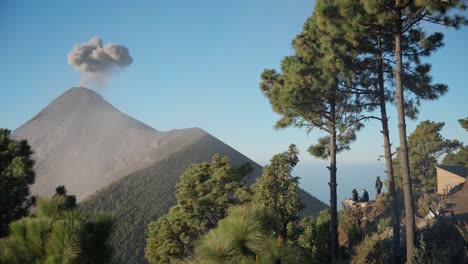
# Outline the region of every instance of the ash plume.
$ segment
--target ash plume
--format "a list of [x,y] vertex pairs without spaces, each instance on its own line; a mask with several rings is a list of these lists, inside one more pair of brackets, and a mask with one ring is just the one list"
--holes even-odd
[[80,84],[96,84],[99,86],[105,86],[113,74],[128,66],[133,62],[133,58],[130,56],[128,48],[122,45],[111,43],[109,43],[104,46],[100,36],[95,36],[88,41],[88,43],[74,45],[72,50],[68,54],[68,63],[78,71],[82,73]]

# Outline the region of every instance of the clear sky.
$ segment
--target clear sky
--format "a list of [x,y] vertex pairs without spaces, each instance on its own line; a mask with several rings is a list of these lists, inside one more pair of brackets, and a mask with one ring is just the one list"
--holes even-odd
[[[67,54],[75,43],[84,43],[94,36],[100,36],[105,44],[111,42],[127,46],[134,60],[133,64],[111,80],[107,87],[100,90],[105,99],[122,111],[159,130],[193,127],[200,127],[261,164],[265,164],[274,154],[286,150],[290,143],[296,143],[301,152],[301,159],[306,162],[318,162],[307,154],[307,147],[316,140],[319,134],[308,134],[295,128],[277,131],[272,128],[278,118],[258,88],[261,72],[266,68],[278,68],[282,58],[292,53],[291,42],[313,10],[314,1],[294,0],[268,0],[204,1],[182,0],[136,1],[27,1],[4,0],[0,2],[0,106],[0,126],[14,130],[38,112],[51,101],[69,88],[79,84],[79,73],[67,64]],[[422,103],[419,121],[408,121],[408,134],[412,131],[418,122],[427,119],[446,122],[443,136],[468,142],[468,134],[461,129],[456,120],[468,116],[468,56],[466,50],[468,46],[468,28],[457,30],[444,30],[446,46],[428,59],[433,65],[434,80],[449,84],[449,93],[439,100]],[[371,122],[359,135],[351,150],[339,155],[338,161],[349,163],[375,163],[383,151],[379,123]],[[391,130],[394,146],[398,144],[395,107],[390,107]]]

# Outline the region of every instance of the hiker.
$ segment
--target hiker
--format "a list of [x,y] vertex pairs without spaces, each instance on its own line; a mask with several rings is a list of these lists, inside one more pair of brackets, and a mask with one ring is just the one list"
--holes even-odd
[[363,194],[361,199],[358,201],[363,202],[368,202],[369,200],[369,196],[368,192],[364,189],[362,189]]
[[357,190],[355,189],[353,189],[352,194],[352,199],[354,202],[358,202],[359,199]]
[[380,178],[381,177],[377,176],[375,184],[376,192],[376,199],[378,198],[381,192],[382,186],[382,181],[381,183]]

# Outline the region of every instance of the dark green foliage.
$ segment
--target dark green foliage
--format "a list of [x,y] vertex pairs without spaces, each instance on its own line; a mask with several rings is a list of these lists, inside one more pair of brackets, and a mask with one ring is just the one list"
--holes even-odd
[[[429,75],[430,65],[421,62],[420,57],[427,56],[442,45],[442,34],[436,33],[426,38],[423,28],[423,22],[427,22],[456,27],[467,21],[463,18],[466,7],[464,0],[444,1],[420,0],[416,1],[402,0],[388,1],[370,0],[361,2],[368,13],[374,15],[377,23],[385,33],[394,38],[395,49],[393,53],[395,65],[394,77],[395,81],[395,101],[397,106],[400,147],[401,172],[403,184],[403,190],[405,201],[406,235],[408,263],[412,263],[415,228],[414,208],[410,171],[409,151],[407,141],[405,114],[411,116],[417,113],[416,109],[410,106],[419,104],[419,98],[433,100],[447,91],[447,86],[442,84],[432,84],[432,79]],[[408,96],[408,90],[417,95],[412,98]]]
[[212,159],[211,163],[192,164],[182,175],[176,186],[177,205],[173,206],[166,215],[162,216],[156,223],[150,222],[145,255],[149,263],[166,263],[189,256],[193,250],[194,242],[198,236],[205,233],[216,225],[219,220],[225,217],[229,206],[247,202],[243,199],[248,196],[246,187],[241,182],[244,177],[240,172],[250,172],[245,167],[241,170],[233,166],[228,156],[222,158],[216,153]]
[[[176,196],[178,204],[183,210],[191,213],[198,218],[206,222],[207,227],[212,227],[221,219],[225,217],[226,211],[229,206],[245,202],[244,198],[248,197],[247,190],[244,186],[241,181],[252,170],[238,169],[232,165],[229,157],[222,157],[215,153],[210,163],[192,164],[181,176],[180,180],[176,186]],[[247,173],[242,176],[241,171]]]
[[461,147],[458,152],[455,153],[451,152],[446,155],[442,161],[442,165],[458,165],[466,167],[468,167],[468,145],[464,145],[466,146]]
[[463,119],[459,119],[458,122],[460,123],[461,127],[465,129],[467,132],[468,130],[468,117],[467,117]]
[[293,169],[298,162],[298,151],[295,145],[291,145],[288,151],[275,155],[271,160],[269,165],[264,167],[262,176],[258,178],[254,188],[254,195],[257,202],[270,209],[278,220],[279,225],[277,229],[278,232],[285,240],[287,236],[287,230],[288,224],[297,220],[299,212],[303,209],[298,193],[299,178],[291,175]]
[[91,264],[92,263],[110,263],[111,260],[115,251],[113,247],[109,244],[109,238],[112,232],[114,223],[114,219],[110,215],[106,214],[97,214],[92,221],[87,221],[85,225],[85,230],[82,234],[82,246],[83,250],[88,258],[92,260]]
[[260,206],[252,204],[248,205],[232,207],[229,211],[228,216],[220,221],[216,228],[212,229],[201,239],[200,243],[196,248],[196,255],[197,263],[284,263],[304,263],[305,259],[298,259],[300,255],[296,249],[286,243],[281,236],[275,238],[273,230],[269,228],[269,222],[268,218],[271,218],[266,209]]
[[27,215],[31,204],[27,197],[30,195],[29,186],[34,183],[35,174],[33,170],[34,162],[31,158],[33,152],[28,144],[26,140],[18,141],[14,141],[9,138],[10,130],[6,129],[0,129],[0,237],[8,235],[8,227],[9,223]]
[[56,188],[56,192],[53,197],[62,196],[65,198],[66,202],[62,205],[63,207],[63,209],[71,209],[76,208],[77,204],[76,203],[76,196],[74,195],[67,195],[67,191],[65,187],[66,186],[61,185]]
[[356,132],[363,127],[361,112],[365,110],[373,110],[373,105],[367,104],[367,94],[359,92],[359,85],[354,81],[355,59],[356,54],[349,47],[356,44],[349,41],[336,26],[344,22],[346,13],[342,13],[336,1],[316,1],[314,11],[304,24],[303,30],[293,41],[294,55],[285,57],[281,63],[281,73],[271,70],[265,70],[261,76],[262,81],[260,88],[269,101],[274,111],[282,116],[276,123],[276,128],[283,128],[291,126],[305,128],[307,132],[317,129],[327,133],[317,143],[310,147],[309,152],[316,157],[330,159],[330,187],[332,254],[334,258],[338,257],[337,209],[336,178],[337,167],[336,156],[340,151],[349,149],[350,143],[356,139]]
[[107,240],[109,236],[112,224],[112,220],[107,216],[99,216],[94,220],[89,218],[82,212],[76,209],[65,208],[68,199],[63,195],[57,195],[51,200],[42,198],[38,198],[36,211],[32,216],[20,219],[10,224],[11,235],[0,240],[0,263],[7,263],[11,264],[20,263],[24,264],[43,263],[80,263],[84,264],[103,263],[109,263],[112,251],[107,244]]
[[458,229],[453,224],[440,220],[430,227],[423,230],[422,231],[417,242],[414,255],[414,263],[421,264],[455,263],[466,263],[465,255],[466,251],[464,238]]
[[168,213],[162,216],[155,222],[150,222],[148,226],[148,237],[146,243],[145,255],[150,263],[169,263],[173,260],[178,259],[191,253],[195,241],[198,237],[198,235],[206,229],[201,222],[196,220],[194,215],[184,211],[181,207],[176,205],[171,208]]
[[[445,123],[440,123],[428,121],[422,121],[410,135],[408,139],[409,156],[411,175],[412,181],[416,191],[420,191],[425,192],[430,191],[434,191],[436,187],[436,171],[435,167],[440,156],[452,151],[460,146],[460,143],[456,140],[450,140],[444,139],[440,133]],[[397,187],[401,189],[401,177],[398,169],[396,171],[396,179]],[[400,160],[398,156],[394,161],[396,167],[399,168]]]
[[351,263],[360,264],[366,264],[371,263],[375,264],[386,263],[391,263],[392,259],[391,253],[390,249],[392,245],[392,237],[391,239],[392,232],[390,228],[390,223],[389,219],[382,218],[378,223],[377,227],[375,232],[369,232],[361,243],[356,247],[355,254],[352,256]]
[[131,174],[112,184],[84,201],[78,206],[88,212],[106,212],[112,214],[115,219],[114,228],[110,238],[111,245],[116,249],[113,258],[113,263],[145,263],[144,256],[145,240],[147,236],[147,229],[148,223],[156,220],[168,210],[172,205],[176,203],[175,194],[175,185],[179,175],[183,173],[189,157],[183,156],[178,158],[171,157],[169,162],[159,162],[143,170]]
[[339,230],[345,234],[347,238],[347,243],[350,248],[361,242],[363,235],[364,230],[361,227],[361,220],[363,215],[360,208],[352,207],[347,208],[343,208],[339,213]]
[[[181,151],[169,157],[146,168],[126,176],[93,195],[78,206],[88,212],[106,212],[112,214],[115,220],[110,240],[115,250],[113,262],[133,264],[145,263],[144,250],[146,242],[148,225],[151,221],[155,221],[168,211],[170,207],[176,204],[175,187],[179,178],[191,163],[196,163],[209,161],[214,153],[219,153],[230,156],[234,164],[238,166],[250,162],[254,169],[253,176],[260,175],[261,167],[247,159],[231,148],[223,144],[212,145],[212,139],[203,140],[190,148]],[[301,189],[299,192],[301,199],[306,206],[300,215],[315,215],[321,210],[328,208],[325,204]],[[252,182],[254,177],[243,179],[248,183]]]
[[[466,167],[468,167],[468,145],[464,145],[460,147],[459,151],[455,153],[453,152],[449,152],[444,158],[442,162],[443,165],[458,165]],[[458,120],[462,128],[463,128],[468,131],[468,118],[464,118],[466,119],[460,119]]]
[[325,263],[330,261],[330,240],[329,236],[330,222],[330,215],[327,209],[321,212],[315,221],[313,217],[305,217],[301,219],[297,232],[298,236],[295,242],[302,251],[308,263]]

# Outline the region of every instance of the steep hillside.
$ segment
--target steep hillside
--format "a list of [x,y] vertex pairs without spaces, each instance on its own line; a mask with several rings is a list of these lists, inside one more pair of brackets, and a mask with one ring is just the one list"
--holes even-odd
[[70,193],[74,194],[81,200],[125,175],[148,166],[196,142],[207,133],[198,129],[190,129],[174,130],[167,132],[160,132],[133,118],[121,112],[106,101],[97,93],[86,88],[79,87],[70,89],[53,101],[38,114],[11,134],[13,139],[27,139],[34,151],[36,178],[31,190],[34,195],[51,196],[58,185],[65,185]]
[[[175,185],[181,175],[191,163],[209,161],[215,153],[231,157],[232,162],[238,166],[248,162],[253,166],[254,171],[246,181],[251,182],[261,174],[261,167],[238,152],[212,136],[206,135],[197,143],[146,168],[131,174],[121,179],[88,198],[81,205],[86,211],[103,211],[112,213],[116,219],[116,226],[111,241],[116,250],[115,263],[145,263],[144,256],[144,251],[146,235],[146,228],[149,222],[155,220],[175,204]],[[308,215],[316,215],[321,210],[328,208],[325,204],[301,190],[301,199],[306,204],[306,208],[302,213]]]
[[[175,185],[181,175],[191,164],[210,160],[215,153],[229,156],[235,165],[239,166],[249,161],[254,169],[252,175],[245,179],[247,184],[253,182],[256,176],[261,175],[261,167],[243,155],[206,132],[198,128],[181,129],[161,132],[121,112],[105,100],[97,93],[86,88],[79,87],[70,89],[53,101],[38,114],[11,134],[13,139],[27,139],[34,151],[36,180],[31,189],[33,195],[52,196],[58,185],[65,185],[69,193],[77,196],[78,201],[83,201],[80,206],[89,211],[103,211],[112,213],[116,220],[115,232],[112,236],[112,242],[116,250],[116,263],[144,263],[144,250],[147,225],[151,220],[155,220],[175,203]],[[304,214],[315,214],[327,206],[301,190],[301,196],[306,206]]]

